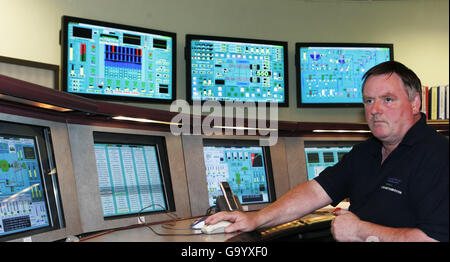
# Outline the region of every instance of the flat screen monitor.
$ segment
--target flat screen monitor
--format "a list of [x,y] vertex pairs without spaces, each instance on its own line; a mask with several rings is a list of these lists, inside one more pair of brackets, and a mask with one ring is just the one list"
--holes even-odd
[[83,96],[108,100],[112,100],[152,102],[172,102],[175,98],[176,90],[175,86],[176,74],[176,34],[168,32],[79,18],[62,16],[62,87],[63,91]]
[[357,142],[342,142],[312,141],[314,142],[305,141],[305,145],[304,149],[305,153],[307,174],[308,180],[311,180],[318,176],[322,171],[328,167],[332,166],[339,162],[346,153],[348,153]]
[[166,146],[164,137],[140,135],[94,132],[94,145],[101,203],[104,218],[113,218],[120,216],[150,213],[153,212],[166,212],[175,210]]
[[32,235],[62,228],[64,224],[62,209],[59,200],[59,193],[51,145],[51,141],[48,128],[0,121],[0,240],[5,240]]
[[276,103],[280,106],[288,106],[287,42],[224,37],[193,35],[186,35],[187,101],[218,101],[263,102]]
[[275,193],[270,153],[269,147],[259,146],[258,141],[237,140],[203,139],[204,158],[206,170],[206,177],[208,189],[209,206],[215,206],[217,197],[221,195],[220,182],[224,180],[228,182],[234,194],[237,195],[242,205],[269,203],[275,201]]
[[372,67],[383,62],[393,60],[393,44],[367,44],[345,43],[296,43],[296,53],[297,99],[297,107],[362,107],[362,76]]

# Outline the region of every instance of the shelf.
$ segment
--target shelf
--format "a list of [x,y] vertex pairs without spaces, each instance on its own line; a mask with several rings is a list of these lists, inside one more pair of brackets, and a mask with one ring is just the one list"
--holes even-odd
[[[59,91],[5,76],[0,75],[0,112],[68,123],[150,130],[167,132],[171,132],[172,119],[176,116],[182,116],[175,112],[145,108],[95,100]],[[276,122],[277,129],[273,129],[268,119],[265,126],[259,130],[265,132],[260,132],[248,127],[252,119],[221,118],[220,123],[233,123],[231,127],[222,126],[212,129],[216,134],[249,135],[258,135],[263,133],[278,132],[278,136],[284,137],[297,136],[357,136],[368,137],[372,135],[366,123],[341,123],[282,121]],[[194,130],[203,130],[199,126],[207,116],[181,115],[188,120],[190,125],[189,132],[195,134]],[[427,123],[443,134],[448,136],[449,130],[449,120],[434,120]],[[235,127],[236,123],[243,123],[243,129]],[[128,120],[120,120],[116,117],[121,117]]]

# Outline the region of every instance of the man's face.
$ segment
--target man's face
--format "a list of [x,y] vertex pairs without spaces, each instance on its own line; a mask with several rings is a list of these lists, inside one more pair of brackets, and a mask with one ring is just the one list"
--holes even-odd
[[420,98],[418,93],[412,101],[408,101],[408,96],[405,90],[404,85],[400,77],[395,73],[393,74],[375,75],[368,78],[364,87],[363,96],[366,120],[374,136],[383,142],[394,144],[398,144],[406,133],[415,122],[419,113],[420,105]]

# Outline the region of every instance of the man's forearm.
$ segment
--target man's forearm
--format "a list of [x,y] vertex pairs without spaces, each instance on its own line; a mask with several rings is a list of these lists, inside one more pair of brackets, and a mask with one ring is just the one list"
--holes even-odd
[[274,226],[283,223],[294,220],[328,204],[332,202],[327,194],[315,180],[312,180],[305,183],[297,185],[275,202],[255,214],[255,218],[257,221],[258,227]]
[[371,241],[392,242],[431,242],[435,240],[427,236],[424,232],[417,228],[395,228],[383,226],[365,221],[361,221],[359,226],[358,233],[357,232],[360,241]]

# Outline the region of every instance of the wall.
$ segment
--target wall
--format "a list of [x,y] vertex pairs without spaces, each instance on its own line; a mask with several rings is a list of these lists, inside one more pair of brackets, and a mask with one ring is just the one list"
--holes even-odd
[[[131,0],[127,1],[113,0],[0,0],[0,34],[2,38],[0,42],[0,55],[4,56],[60,65],[59,31],[62,15],[69,15],[176,32],[178,37],[177,60],[177,98],[185,99],[185,67],[184,54],[185,34],[192,33],[251,38],[276,39],[289,41],[289,82],[290,108],[279,108],[279,120],[334,122],[358,122],[363,121],[362,109],[296,109],[294,53],[295,42],[385,42],[394,44],[395,59],[404,63],[417,73],[425,85],[449,84],[449,2],[445,0],[396,0],[388,1],[366,0],[285,0],[276,1],[266,0],[191,0],[187,1],[173,0]],[[141,103],[134,105],[168,110],[169,105],[150,105]]]

